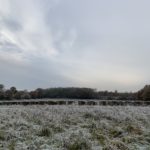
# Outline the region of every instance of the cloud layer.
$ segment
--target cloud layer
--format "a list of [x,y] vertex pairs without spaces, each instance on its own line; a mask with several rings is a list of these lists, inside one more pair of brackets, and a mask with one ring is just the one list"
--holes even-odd
[[116,0],[112,2],[111,0],[104,1],[100,0],[75,0],[21,0],[0,0],[0,63],[1,75],[0,73],[1,82],[7,86],[15,85],[19,88],[25,88],[30,89],[38,87],[72,86],[84,86],[102,89],[126,91],[135,90],[142,87],[145,84],[150,82],[149,77],[150,73],[148,64],[150,63],[149,57],[150,53],[149,48],[150,31],[149,6],[150,2],[147,0],[142,1],[138,0],[132,0],[122,1]]

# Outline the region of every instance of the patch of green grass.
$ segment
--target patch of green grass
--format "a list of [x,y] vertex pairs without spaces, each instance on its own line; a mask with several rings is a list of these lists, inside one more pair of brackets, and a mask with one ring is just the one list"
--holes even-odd
[[9,150],[15,150],[15,145],[16,145],[15,141],[11,141],[11,142],[8,147]]
[[114,150],[114,148],[113,147],[109,145],[110,146],[104,146],[102,150]]
[[145,139],[150,145],[150,137],[146,137]]
[[85,114],[84,112],[83,118],[88,119],[90,119],[99,120],[99,116],[88,112],[86,112]]
[[0,141],[4,141],[5,139],[5,132],[4,131],[0,131]]
[[127,124],[126,130],[128,133],[140,135],[142,134],[142,129],[141,128],[134,125],[129,124],[128,126]]
[[54,133],[60,133],[64,132],[64,130],[62,126],[57,126],[53,124],[52,123],[49,127],[52,131]]
[[89,122],[87,128],[89,129],[90,133],[91,133],[96,130],[97,130],[97,126],[96,122]]
[[68,117],[67,117],[63,119],[62,122],[64,125],[68,127],[72,125],[77,125],[78,123],[78,121]]
[[126,143],[127,144],[133,143],[137,141],[136,140],[134,137],[126,136],[122,138],[122,142]]
[[91,133],[92,138],[95,139],[103,146],[108,142],[108,138],[104,135],[101,129],[94,129]]
[[124,132],[120,129],[116,128],[111,128],[113,129],[110,129],[109,133],[110,137],[115,138],[121,137],[123,133]]
[[43,127],[39,132],[38,135],[41,136],[46,137],[50,137],[52,135],[52,131],[48,128],[47,127]]
[[65,148],[68,150],[91,150],[91,145],[88,141],[88,140],[83,137],[82,133],[81,133],[77,135],[76,134],[72,134],[69,139],[69,141],[65,142],[64,147]]
[[86,150],[90,149],[86,142],[84,141],[74,141],[76,142],[69,144],[71,145],[68,145],[67,149],[70,150]]
[[91,150],[91,146],[88,144],[86,140],[82,139],[77,139],[67,145],[67,150]]
[[38,118],[33,118],[31,121],[38,125],[41,125],[42,123],[42,121]]
[[123,142],[116,140],[112,141],[111,140],[111,145],[117,149],[122,150],[129,150],[128,146],[126,146]]
[[94,117],[91,113],[87,112],[83,115],[84,118],[89,119]]

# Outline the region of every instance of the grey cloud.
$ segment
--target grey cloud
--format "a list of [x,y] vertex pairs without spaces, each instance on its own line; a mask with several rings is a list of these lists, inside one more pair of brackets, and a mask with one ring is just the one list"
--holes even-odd
[[10,15],[10,17],[2,19],[1,24],[2,22],[4,26],[10,30],[12,30],[12,32],[14,32],[22,30],[22,27],[20,23],[16,21],[18,20],[14,19],[14,21],[11,17]]
[[2,36],[4,35],[0,34],[0,51],[6,51],[11,53],[14,52],[21,53],[21,49],[16,45],[4,37]]
[[[70,86],[74,85],[72,81],[68,79],[64,76],[60,74],[57,73],[58,69],[55,68],[54,64],[47,64],[47,62],[35,61],[34,62],[31,66],[31,64],[19,64],[14,62],[10,59],[6,61],[0,59],[0,64],[1,72],[0,76],[1,78],[1,82],[7,86],[8,87],[15,85],[17,88],[22,89],[29,89],[31,90],[39,87],[44,88],[52,87],[56,87],[60,86],[60,82],[63,86]],[[43,67],[44,66],[46,67]]]

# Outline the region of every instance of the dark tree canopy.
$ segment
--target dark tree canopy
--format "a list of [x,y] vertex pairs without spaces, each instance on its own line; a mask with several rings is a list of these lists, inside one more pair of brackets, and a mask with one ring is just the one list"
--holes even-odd
[[139,91],[138,90],[137,96],[139,100],[145,100],[146,101],[150,100],[150,85],[146,85],[144,88]]
[[115,90],[114,92],[108,91],[97,91],[96,89],[88,88],[84,88],[70,87],[64,88],[60,87],[56,88],[46,88],[48,89],[37,88],[37,89],[32,91],[22,90],[17,90],[16,86],[15,88],[14,86],[9,89],[5,89],[3,84],[0,84],[0,100],[4,100],[23,99],[34,99],[53,98],[60,98],[79,99],[90,99],[109,100],[138,100],[136,99],[145,100],[150,100],[150,86],[145,86],[143,89],[136,93],[121,93]]

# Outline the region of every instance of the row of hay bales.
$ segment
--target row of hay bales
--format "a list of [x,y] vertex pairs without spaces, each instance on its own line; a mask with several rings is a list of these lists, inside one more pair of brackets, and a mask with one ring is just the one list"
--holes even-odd
[[138,106],[146,106],[150,105],[150,101],[130,101],[108,100],[44,100],[46,101],[42,100],[29,100],[27,101],[0,101],[0,105],[46,105],[44,104],[51,105],[102,105],[107,106],[105,105],[116,106],[120,106],[118,105],[123,106],[127,105]]

